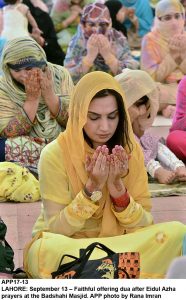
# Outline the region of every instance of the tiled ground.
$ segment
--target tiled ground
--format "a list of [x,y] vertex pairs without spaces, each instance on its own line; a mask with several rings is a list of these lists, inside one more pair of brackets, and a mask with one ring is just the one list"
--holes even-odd
[[13,248],[15,253],[15,262],[16,268],[23,266],[23,248],[26,243],[31,239],[31,231],[36,219],[39,214],[41,201],[33,203],[9,203],[5,202],[0,204],[0,215],[3,220],[7,226],[7,234],[6,238],[7,240]]
[[[36,219],[39,214],[40,208],[40,202],[32,203],[9,203],[5,202],[0,204],[0,215],[4,221],[7,225],[8,229],[7,234],[7,240],[12,246],[14,250],[15,254],[15,262],[16,268],[23,266],[23,259],[22,254],[24,245],[31,239],[31,230],[34,223]],[[180,221],[186,224],[186,196],[174,196],[176,197],[156,198],[152,199],[153,207],[152,211],[154,218],[155,223],[175,220]],[[161,134],[166,137],[169,128],[165,126],[161,127],[156,126],[151,128],[150,131]]]

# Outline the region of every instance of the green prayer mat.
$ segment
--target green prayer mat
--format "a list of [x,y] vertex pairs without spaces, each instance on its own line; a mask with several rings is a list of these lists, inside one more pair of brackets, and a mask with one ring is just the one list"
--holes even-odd
[[186,182],[177,182],[170,184],[162,184],[158,183],[155,179],[149,178],[149,187],[151,194],[152,197],[162,197],[171,196],[182,195],[186,195]]

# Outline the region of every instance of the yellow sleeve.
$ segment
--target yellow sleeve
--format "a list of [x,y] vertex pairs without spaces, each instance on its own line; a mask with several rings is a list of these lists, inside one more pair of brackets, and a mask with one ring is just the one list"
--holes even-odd
[[69,181],[64,167],[62,153],[58,144],[56,140],[46,146],[43,150],[41,154],[39,165],[39,177],[41,193],[41,197],[43,200],[44,213],[45,219],[47,226],[51,232],[60,233],[69,236],[73,235],[76,232],[83,228],[87,219],[91,218],[99,206],[96,205],[91,201],[85,197],[81,190],[73,199],[72,194],[72,189],[69,185]]
[[135,148],[136,146],[136,155],[133,168],[130,168],[130,161],[129,164],[129,174],[128,179],[126,179],[125,185],[129,193],[130,197],[130,202],[127,208],[121,212],[116,212],[112,206],[112,210],[114,214],[122,226],[123,225],[126,229],[134,229],[147,226],[153,224],[153,218],[150,212],[151,208],[151,203],[150,194],[148,186],[148,179],[146,169],[144,165],[144,161],[143,154],[139,146],[136,142]]
[[153,218],[150,212],[146,211],[140,204],[136,203],[132,197],[130,197],[130,202],[127,208],[121,212],[117,212],[115,211],[113,206],[112,205],[112,210],[117,219],[118,219],[119,223],[127,229],[132,229],[136,230],[137,227],[145,227],[149,225],[153,224]]

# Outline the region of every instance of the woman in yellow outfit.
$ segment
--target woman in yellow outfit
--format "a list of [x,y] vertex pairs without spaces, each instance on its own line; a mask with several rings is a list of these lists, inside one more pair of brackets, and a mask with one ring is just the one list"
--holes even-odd
[[[87,74],[77,84],[71,99],[69,117],[66,130],[60,134],[58,138],[45,147],[42,151],[39,168],[41,194],[43,201],[42,211],[35,225],[33,233],[49,230],[47,241],[43,234],[37,235],[35,239],[25,253],[25,268],[29,276],[35,278],[50,278],[50,272],[56,270],[60,259],[63,254],[79,255],[79,249],[85,247],[95,241],[101,242],[117,252],[130,251],[139,251],[141,259],[141,278],[163,278],[169,265],[173,258],[181,255],[182,241],[186,230],[186,226],[177,222],[173,222],[153,225],[153,219],[150,212],[151,204],[147,178],[142,151],[135,140],[126,107],[124,93],[115,79],[107,73],[98,71]],[[38,275],[35,257],[42,251],[42,271]],[[100,257],[100,253],[96,252],[92,257]]]

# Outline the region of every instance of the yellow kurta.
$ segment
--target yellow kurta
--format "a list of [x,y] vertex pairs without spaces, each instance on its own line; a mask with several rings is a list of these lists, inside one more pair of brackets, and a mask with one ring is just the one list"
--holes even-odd
[[[24,267],[31,278],[49,278],[51,271],[56,269],[62,254],[78,254],[78,249],[85,247],[93,241],[101,241],[114,250],[120,252],[131,250],[140,252],[141,260],[141,278],[163,278],[173,257],[181,255],[181,248],[183,237],[186,232],[186,226],[180,223],[172,223],[153,225],[153,219],[150,212],[151,204],[147,178],[142,151],[135,140],[126,107],[124,94],[121,87],[112,76],[103,72],[92,72],[83,77],[76,86],[70,102],[69,118],[66,130],[54,141],[46,146],[42,152],[39,167],[40,188],[43,201],[43,208],[40,216],[35,225],[33,233],[47,229],[51,233],[45,233],[26,250],[25,254]],[[82,130],[86,122],[88,109],[91,100],[101,89],[112,89],[120,94],[124,102],[124,107],[126,114],[125,120],[128,124],[128,135],[132,144],[132,151],[124,144],[124,148],[132,155],[129,161],[129,172],[122,180],[130,195],[130,203],[122,212],[115,212],[106,184],[102,190],[103,194],[97,205],[82,195],[82,190],[88,179],[88,175],[85,170],[85,158],[87,154],[91,155],[95,152],[85,142]],[[38,257],[37,264],[34,257]],[[47,255],[49,260],[44,260]]]
[[[40,186],[42,198],[51,201],[44,202],[44,206],[49,212],[47,216],[45,211],[45,221],[44,219],[43,210],[34,228],[34,234],[38,231],[42,231],[48,229],[53,232],[62,234],[76,238],[85,237],[92,237],[99,236],[102,220],[102,216],[99,218],[94,218],[93,214],[95,213],[98,208],[93,202],[85,198],[81,191],[74,197],[71,185],[65,169],[63,153],[57,140],[55,140],[45,147],[41,155],[39,170],[40,174]],[[137,144],[138,150],[138,156],[136,159],[136,167],[142,170],[141,171],[140,176],[137,172],[134,174],[135,188],[126,180],[125,186],[126,186],[131,196],[129,206],[123,211],[119,213],[115,212],[111,203],[111,209],[119,223],[121,223],[124,228],[124,232],[128,233],[144,226],[151,225],[153,221],[150,211],[151,206],[147,184],[144,180],[147,176],[144,167],[142,153]],[[50,179],[54,177],[54,181]],[[111,232],[110,235],[114,235]]]

